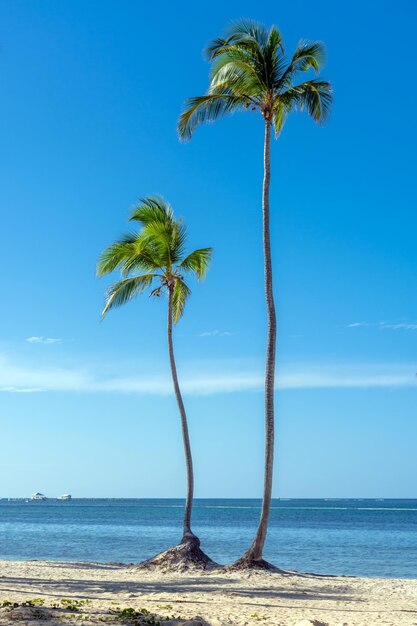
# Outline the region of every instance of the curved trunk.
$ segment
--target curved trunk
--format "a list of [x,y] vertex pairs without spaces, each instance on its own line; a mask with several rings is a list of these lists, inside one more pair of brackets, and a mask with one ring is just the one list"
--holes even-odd
[[174,389],[177,402],[180,413],[187,472],[187,494],[184,513],[183,534],[181,543],[191,542],[198,546],[200,542],[191,530],[191,517],[193,498],[194,482],[192,457],[188,429],[186,413],[179,385],[174,354],[172,334],[173,316],[173,288],[169,287],[168,292],[169,296],[168,305],[168,325],[167,323],[169,356]]
[[270,211],[269,200],[270,178],[270,157],[271,123],[268,119],[265,123],[264,156],[264,173],[262,202],[263,220],[264,279],[267,310],[268,328],[265,381],[265,453],[264,486],[262,508],[259,524],[254,541],[245,556],[250,560],[261,561],[266,537],[269,517],[272,491],[273,463],[274,453],[274,389],[275,367],[276,337],[276,318],[273,293],[272,267],[270,237]]

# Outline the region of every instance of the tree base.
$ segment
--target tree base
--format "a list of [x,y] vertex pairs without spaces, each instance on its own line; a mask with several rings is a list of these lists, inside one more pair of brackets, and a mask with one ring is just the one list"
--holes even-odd
[[192,570],[211,570],[220,566],[211,559],[201,550],[199,539],[194,535],[185,535],[180,544],[165,551],[139,564],[137,568],[143,570],[157,570],[165,572],[186,572]]
[[262,559],[256,559],[252,556],[250,552],[247,552],[239,559],[230,565],[225,568],[226,571],[243,571],[247,570],[254,571],[269,571],[274,573],[287,574],[288,572],[277,567],[261,558]]

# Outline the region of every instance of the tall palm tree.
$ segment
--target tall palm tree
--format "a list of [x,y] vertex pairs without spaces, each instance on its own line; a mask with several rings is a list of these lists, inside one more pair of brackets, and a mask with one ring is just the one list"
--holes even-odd
[[197,249],[185,256],[185,247],[187,236],[186,228],[182,221],[175,218],[171,206],[160,197],[148,197],[143,199],[133,212],[130,219],[142,225],[140,231],[129,234],[111,245],[102,252],[97,265],[97,272],[100,277],[117,269],[121,270],[122,279],[111,285],[106,294],[106,301],[102,314],[103,318],[110,309],[121,306],[154,285],[149,295],[157,297],[167,293],[168,307],[167,332],[169,356],[174,390],[180,414],[187,472],[187,494],[184,512],[182,544],[186,544],[191,551],[203,554],[199,549],[200,541],[191,528],[191,519],[194,485],[193,466],[186,413],[179,384],[174,353],[172,329],[182,316],[186,302],[191,292],[184,278],[185,274],[193,274],[200,280],[205,276],[212,256],[212,248]]
[[276,27],[268,28],[251,20],[241,20],[231,25],[223,38],[216,38],[208,45],[206,53],[211,65],[210,82],[207,94],[188,99],[179,120],[178,128],[181,139],[188,140],[199,125],[216,120],[220,117],[236,111],[249,110],[261,113],[264,123],[264,173],[262,199],[264,274],[268,326],[265,386],[265,410],[266,432],[264,488],[261,516],[254,540],[249,549],[239,561],[239,565],[267,566],[262,556],[267,530],[271,502],[274,448],[274,386],[276,339],[276,316],[274,303],[270,235],[270,209],[269,202],[270,180],[270,147],[272,130],[279,136],[289,113],[296,110],[305,110],[318,123],[323,122],[328,114],[332,100],[330,83],[315,78],[297,83],[297,75],[311,69],[318,73],[324,59],[324,48],[321,42],[300,42],[290,58],[286,58],[282,36]]

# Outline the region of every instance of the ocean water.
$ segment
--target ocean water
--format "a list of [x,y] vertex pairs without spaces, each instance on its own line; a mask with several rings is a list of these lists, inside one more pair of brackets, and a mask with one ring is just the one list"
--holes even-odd
[[[417,578],[417,500],[292,500],[273,500],[265,557],[282,568],[309,572],[376,577]],[[53,501],[37,502],[0,500],[0,559],[30,559],[109,562],[139,562],[177,543],[181,535],[183,501],[173,499],[145,499],[95,500],[75,499],[68,502]],[[237,499],[197,499],[194,508],[194,529],[201,539],[203,548],[216,562],[229,563],[239,557],[251,542],[259,517],[261,500]]]

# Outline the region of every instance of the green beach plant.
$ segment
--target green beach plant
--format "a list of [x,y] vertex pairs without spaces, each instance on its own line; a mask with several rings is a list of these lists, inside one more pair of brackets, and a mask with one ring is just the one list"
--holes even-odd
[[264,174],[262,195],[264,278],[268,327],[266,357],[265,396],[265,418],[266,436],[263,498],[261,515],[255,537],[251,546],[237,563],[235,567],[271,567],[262,558],[267,531],[271,504],[274,450],[274,404],[276,333],[277,326],[274,300],[270,232],[270,193],[271,163],[270,148],[272,131],[278,138],[289,114],[298,110],[305,111],[318,123],[324,122],[329,112],[332,99],[331,85],[326,81],[316,77],[299,83],[296,76],[310,70],[318,73],[324,60],[324,48],[323,43],[300,41],[292,56],[286,57],[282,35],[276,27],[268,28],[247,18],[233,23],[224,36],[213,40],[206,49],[206,54],[211,66],[209,89],[204,95],[188,98],[178,123],[178,129],[181,140],[189,140],[198,126],[206,122],[213,122],[225,115],[238,111],[255,111],[262,116],[264,124]]
[[21,606],[32,607],[42,607],[45,603],[45,599],[41,598],[32,598],[34,599],[29,599],[21,603]]
[[62,608],[69,611],[78,611],[85,606],[91,603],[90,602],[90,601],[86,599],[84,600],[80,600],[73,598],[62,598],[61,601]]
[[148,610],[144,608],[136,610],[136,609],[129,607],[122,610],[115,615],[115,620],[134,626],[160,626],[160,622],[158,618]]
[[152,297],[167,295],[168,314],[167,323],[168,350],[174,391],[180,414],[187,473],[187,493],[184,514],[182,539],[179,545],[187,547],[183,555],[203,565],[212,561],[200,549],[200,541],[191,528],[191,521],[194,487],[193,465],[186,412],[179,384],[173,344],[173,327],[181,318],[191,291],[185,279],[185,275],[193,275],[199,280],[203,279],[208,269],[212,255],[212,248],[199,248],[185,255],[187,231],[183,222],[175,217],[171,207],[162,197],[149,197],[142,199],[129,219],[141,225],[139,232],[130,233],[104,250],[98,261],[97,272],[100,277],[119,269],[123,277],[108,288],[102,318],[106,315],[110,309],[121,306],[149,289]]

